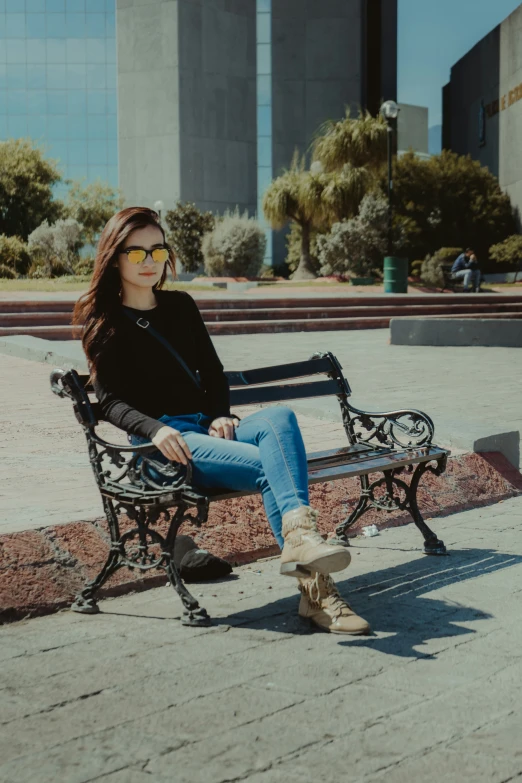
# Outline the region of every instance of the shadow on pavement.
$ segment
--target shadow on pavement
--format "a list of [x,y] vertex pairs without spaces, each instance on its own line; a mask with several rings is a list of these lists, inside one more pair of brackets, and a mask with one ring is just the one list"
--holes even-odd
[[[337,582],[342,595],[352,603],[354,609],[368,620],[376,633],[390,634],[382,637],[337,637],[341,645],[370,647],[393,656],[430,658],[436,656],[414,649],[434,639],[471,635],[477,631],[458,625],[482,619],[488,619],[493,616],[477,607],[466,606],[455,602],[427,597],[430,592],[458,583],[478,578],[522,563],[522,556],[501,553],[488,549],[467,549],[453,552],[450,558],[424,558],[341,581],[338,574]],[[297,598],[292,597],[278,600],[255,609],[236,613],[214,621],[219,625],[227,624],[248,629],[269,630],[301,634],[310,632],[308,627],[297,616]]]

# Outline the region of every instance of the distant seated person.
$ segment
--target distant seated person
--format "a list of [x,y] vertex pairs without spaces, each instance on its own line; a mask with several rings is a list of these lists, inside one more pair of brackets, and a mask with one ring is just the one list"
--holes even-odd
[[464,253],[460,254],[453,264],[451,271],[452,279],[463,280],[463,289],[467,293],[470,289],[470,284],[475,292],[479,292],[480,288],[481,274],[478,265],[476,254],[470,247]]

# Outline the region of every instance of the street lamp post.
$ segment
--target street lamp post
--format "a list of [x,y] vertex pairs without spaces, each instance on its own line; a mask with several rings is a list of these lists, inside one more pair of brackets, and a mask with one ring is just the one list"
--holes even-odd
[[393,150],[394,132],[396,128],[396,121],[398,116],[399,108],[395,101],[389,100],[382,105],[380,111],[387,123],[387,141],[388,163],[388,223],[387,250],[389,258],[393,256]]
[[157,200],[154,204],[154,210],[158,213],[160,224],[161,222],[162,216],[162,212],[164,208],[164,204],[162,200]]
[[396,130],[399,107],[395,101],[388,100],[381,107],[381,113],[387,123],[388,178],[388,214],[387,237],[387,255],[384,259],[384,293],[407,293],[408,283],[408,259],[394,256],[393,227],[393,164],[394,134]]

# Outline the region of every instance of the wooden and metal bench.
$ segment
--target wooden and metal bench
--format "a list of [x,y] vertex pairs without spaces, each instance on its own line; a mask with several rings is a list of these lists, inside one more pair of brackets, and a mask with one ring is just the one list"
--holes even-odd
[[[417,410],[401,410],[383,413],[371,413],[356,409],[348,401],[351,391],[340,364],[332,353],[320,353],[305,361],[226,374],[230,383],[232,407],[286,403],[292,400],[329,396],[337,396],[347,443],[345,447],[308,454],[309,483],[327,482],[352,477],[359,477],[361,492],[355,509],[336,529],[336,539],[349,546],[347,534],[351,526],[370,508],[390,512],[407,510],[424,538],[424,553],[432,555],[446,555],[445,546],[425,523],[417,504],[417,492],[420,479],[426,471],[439,475],[445,470],[448,452],[432,443],[435,428],[429,416]],[[154,459],[155,445],[151,443],[138,446],[109,443],[98,435],[96,428],[102,417],[87,376],[72,370],[55,369],[50,375],[53,393],[72,400],[74,412],[86,436],[90,461],[101,495],[111,537],[111,545],[107,560],[96,578],[88,583],[72,604],[73,611],[91,614],[98,612],[95,594],[111,575],[122,566],[145,571],[156,568],[164,569],[183,604],[182,624],[208,626],[211,618],[184,586],[172,557],[177,531],[185,520],[199,526],[205,523],[211,502],[252,494],[248,492],[219,490],[210,494],[193,485],[191,464],[162,463]],[[121,533],[119,515],[125,513],[135,526]],[[168,522],[168,532],[162,536],[156,526],[161,517]],[[170,485],[166,486],[150,478],[150,468],[157,472]],[[408,483],[401,476],[408,472],[412,475]]]

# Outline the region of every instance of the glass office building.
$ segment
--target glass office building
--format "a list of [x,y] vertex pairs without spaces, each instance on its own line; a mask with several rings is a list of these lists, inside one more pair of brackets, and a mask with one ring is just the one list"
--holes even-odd
[[115,14],[115,0],[0,0],[0,139],[29,137],[42,144],[48,156],[57,159],[64,177],[89,182],[99,179],[118,186]]

